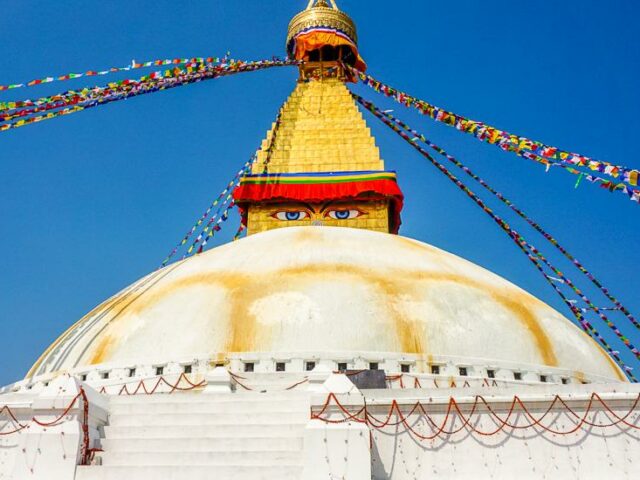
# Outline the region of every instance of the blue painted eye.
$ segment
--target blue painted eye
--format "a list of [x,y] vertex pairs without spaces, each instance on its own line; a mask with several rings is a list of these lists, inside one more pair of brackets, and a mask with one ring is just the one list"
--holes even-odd
[[274,213],[273,217],[279,220],[288,221],[296,221],[304,219],[309,216],[308,212],[301,210],[303,211],[281,211]]
[[339,220],[344,220],[356,218],[360,216],[366,214],[360,210],[354,209],[341,209],[339,210],[332,210],[328,211],[326,215],[334,219]]

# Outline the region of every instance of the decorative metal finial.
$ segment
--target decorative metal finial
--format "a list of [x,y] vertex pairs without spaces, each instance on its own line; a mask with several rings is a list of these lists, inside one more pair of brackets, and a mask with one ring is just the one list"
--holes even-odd
[[330,0],[331,4],[331,5],[325,0],[310,0],[307,6],[307,10],[308,10],[312,8],[319,8],[317,7],[329,8],[331,7],[336,10],[339,10],[335,1],[336,0]]
[[296,15],[290,22],[286,41],[287,47],[295,35],[304,30],[311,27],[328,27],[337,29],[345,33],[357,45],[357,37],[355,24],[349,16],[338,8],[335,0],[309,0],[307,8]]

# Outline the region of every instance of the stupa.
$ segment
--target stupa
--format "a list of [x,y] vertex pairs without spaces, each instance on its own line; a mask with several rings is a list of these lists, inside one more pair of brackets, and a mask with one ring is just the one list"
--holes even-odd
[[0,430],[0,479],[129,479],[280,478],[303,479],[524,478],[599,478],[608,472],[627,479],[640,472],[631,460],[638,448],[638,386],[630,383],[604,350],[557,311],[505,279],[448,252],[398,234],[404,198],[395,172],[387,169],[374,140],[346,85],[351,79],[347,64],[365,70],[353,20],[332,2],[313,1],[290,22],[286,45],[289,56],[303,61],[294,91],[280,110],[251,168],[234,193],[248,236],[151,273],[102,303],[63,333],[34,364],[24,380],[0,389],[0,406],[9,405],[13,416]]

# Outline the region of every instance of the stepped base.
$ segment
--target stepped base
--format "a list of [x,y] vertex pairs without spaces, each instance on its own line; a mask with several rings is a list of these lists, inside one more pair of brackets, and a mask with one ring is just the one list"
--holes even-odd
[[303,438],[309,415],[309,393],[303,392],[205,394],[191,392],[183,394],[119,397],[110,397],[109,423],[104,429],[102,452],[97,455],[97,465],[78,467],[76,479],[81,480],[186,480],[213,479],[301,479],[303,469]]
[[271,480],[275,479],[282,480],[299,480],[302,475],[302,467],[294,466],[235,465],[219,466],[211,466],[191,465],[189,466],[126,466],[78,467],[76,480],[213,480]]

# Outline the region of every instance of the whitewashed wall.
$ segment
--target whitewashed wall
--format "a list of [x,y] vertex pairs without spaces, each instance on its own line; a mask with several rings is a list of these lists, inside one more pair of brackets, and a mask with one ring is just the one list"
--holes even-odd
[[[375,480],[402,480],[431,478],[446,479],[488,478],[495,479],[518,479],[567,478],[584,479],[625,478],[634,479],[640,477],[640,430],[631,428],[622,424],[605,428],[591,427],[587,425],[568,435],[560,435],[544,431],[540,427],[519,429],[506,428],[497,434],[484,436],[463,427],[461,418],[453,414],[446,430],[461,430],[451,435],[441,434],[432,440],[420,440],[403,425],[373,429],[372,475]],[[498,395],[487,395],[486,391],[479,390],[475,392],[450,391],[467,417],[474,401],[473,394],[483,394],[497,414],[505,418],[514,393],[519,396],[536,419],[541,417],[550,405],[550,400],[556,392],[580,415],[584,415],[592,391],[585,386],[559,387],[554,389],[530,387],[527,391],[504,390]],[[640,428],[640,410],[638,406],[629,414],[640,391],[639,386],[628,386],[621,392],[600,384],[599,392],[620,418],[628,414],[626,421]],[[404,412],[419,399],[423,402],[436,425],[442,425],[449,399],[445,392],[437,392],[438,397],[417,396],[400,398]],[[579,421],[558,404],[541,422],[557,431],[571,431]],[[498,424],[485,407],[473,416],[472,425],[485,432],[497,429]],[[423,415],[413,414],[408,419],[409,425],[421,435],[430,436],[434,435],[434,426]],[[587,419],[593,423],[608,425],[617,420],[598,403],[594,403]],[[383,397],[389,392],[381,392],[376,399],[368,396],[369,411],[383,419],[389,410],[389,404]],[[525,425],[531,422],[521,413],[511,417],[511,424]],[[398,417],[394,415],[391,423],[397,423]]]

